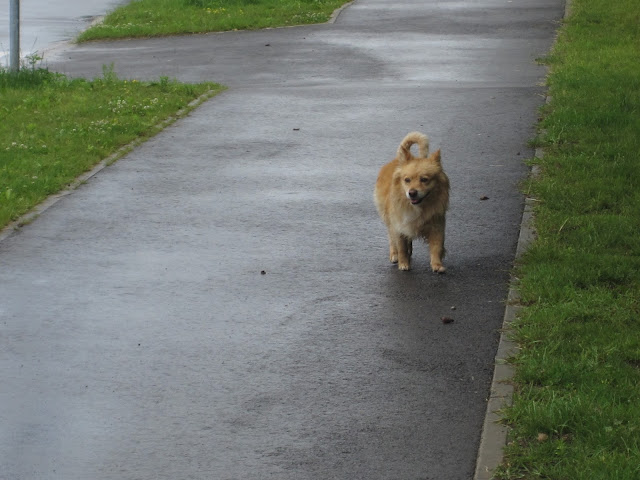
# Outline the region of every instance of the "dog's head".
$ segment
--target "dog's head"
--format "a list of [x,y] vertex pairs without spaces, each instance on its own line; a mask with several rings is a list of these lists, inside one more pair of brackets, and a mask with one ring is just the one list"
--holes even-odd
[[431,195],[434,190],[445,187],[446,177],[443,172],[441,164],[441,154],[439,149],[437,151],[423,158],[412,156],[408,151],[406,155],[398,155],[399,166],[395,173],[396,181],[400,183],[409,202],[414,205],[418,205]]

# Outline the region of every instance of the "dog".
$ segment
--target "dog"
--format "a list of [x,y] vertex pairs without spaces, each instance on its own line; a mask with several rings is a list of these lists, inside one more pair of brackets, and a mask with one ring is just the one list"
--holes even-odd
[[[421,238],[428,242],[430,255],[430,265],[433,272],[444,273],[446,269],[442,263],[445,253],[444,243],[445,237],[445,217],[449,202],[449,180],[442,168],[440,149],[429,155],[429,138],[420,132],[410,132],[400,143],[395,158],[381,168],[375,185],[374,200],[378,213],[388,229],[390,262],[398,264],[399,270],[409,271],[412,252],[412,241],[417,238]],[[414,144],[418,145],[418,156],[412,155],[410,148]]]

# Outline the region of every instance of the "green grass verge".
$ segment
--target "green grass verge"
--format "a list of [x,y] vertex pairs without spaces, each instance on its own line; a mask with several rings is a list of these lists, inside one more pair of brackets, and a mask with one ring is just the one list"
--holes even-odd
[[91,40],[133,37],[145,37],[221,31],[253,29],[320,23],[328,21],[334,10],[345,4],[348,0],[135,0],[116,9],[105,17],[103,21],[82,33],[76,40],[80,42]]
[[183,84],[163,78],[156,82],[142,82],[117,79],[109,68],[105,69],[104,77],[90,81],[79,79],[72,80],[44,69],[26,68],[17,73],[11,73],[0,69],[0,228],[17,219],[49,196],[65,188],[81,174],[135,139],[144,138],[157,133],[161,124],[181,110],[185,112],[190,109],[189,103],[200,96],[219,92],[222,87],[214,83]]
[[541,133],[536,142],[544,145],[545,157],[536,160],[542,174],[527,187],[537,200],[535,227],[539,235],[518,268],[519,286],[524,309],[514,326],[514,337],[523,349],[514,360],[516,368],[514,405],[504,412],[504,419],[513,427],[505,459],[497,477],[503,479],[639,480],[640,476],[640,3],[636,0],[572,0],[572,13],[561,30],[558,41],[548,59],[551,102],[542,109]]

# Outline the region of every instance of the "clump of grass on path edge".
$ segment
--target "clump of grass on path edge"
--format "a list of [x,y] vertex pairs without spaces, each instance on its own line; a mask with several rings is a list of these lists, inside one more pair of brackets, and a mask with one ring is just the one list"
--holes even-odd
[[183,84],[163,78],[155,82],[142,82],[117,79],[110,69],[105,69],[105,77],[90,81],[79,79],[70,80],[64,76],[41,69],[31,68],[16,73],[0,70],[0,229],[27,212],[50,195],[63,189],[78,177],[131,141],[158,133],[160,124],[181,110],[185,112],[190,109],[189,103],[201,96],[213,95],[222,89],[219,85],[211,83]]
[[539,141],[544,147],[544,158],[535,160],[542,174],[528,186],[537,203],[535,227],[539,235],[518,269],[519,288],[525,309],[514,325],[514,335],[523,350],[514,358],[516,392],[513,405],[504,412],[504,420],[512,426],[506,457],[496,477],[504,479],[638,480],[640,475],[640,3],[636,0],[572,0],[571,13],[548,60],[551,70],[548,82],[552,101],[544,108]]
[[245,30],[320,23],[328,21],[333,11],[345,4],[346,0],[136,0],[118,8],[106,16],[102,22],[88,29],[78,37],[78,41],[132,37],[145,37],[236,30]]

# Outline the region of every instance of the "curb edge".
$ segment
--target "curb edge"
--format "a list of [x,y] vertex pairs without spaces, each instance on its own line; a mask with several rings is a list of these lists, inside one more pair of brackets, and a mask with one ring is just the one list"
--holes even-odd
[[[500,411],[511,405],[514,391],[512,381],[516,368],[507,361],[519,351],[516,343],[510,339],[511,323],[517,316],[522,307],[519,303],[520,298],[517,288],[517,278],[511,276],[499,343],[494,362],[494,372],[479,444],[475,472],[472,480],[492,480],[496,468],[504,462],[504,448],[507,444],[509,428],[500,422],[501,418]],[[535,199],[525,194],[525,201],[518,240],[514,259],[514,263],[523,255],[535,238],[536,234],[533,224]],[[566,0],[562,20],[565,21],[571,14],[572,0]],[[538,166],[534,165],[529,172],[528,179],[534,178],[539,175],[540,170]],[[535,158],[541,159],[544,155],[543,148],[535,148]],[[547,91],[545,95],[545,103],[549,103],[551,99]]]

